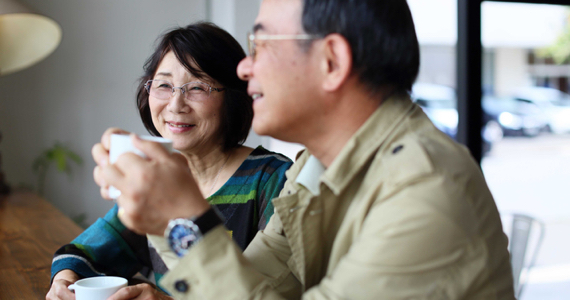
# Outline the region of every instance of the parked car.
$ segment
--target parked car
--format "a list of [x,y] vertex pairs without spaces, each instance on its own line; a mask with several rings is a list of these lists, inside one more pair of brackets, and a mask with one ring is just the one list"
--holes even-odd
[[414,102],[421,106],[424,111],[437,128],[451,137],[455,138],[457,132],[458,116],[456,105],[456,95],[454,89],[446,86],[433,84],[421,83],[416,83],[412,89],[412,98]]
[[537,106],[541,113],[545,115],[548,121],[548,128],[554,133],[560,134],[563,133],[570,133],[570,95],[555,89],[542,87],[524,87],[514,90],[513,97],[518,101],[532,104]]
[[[416,83],[412,88],[411,96],[413,101],[419,105],[438,129],[455,139],[456,138],[458,122],[457,101],[456,93],[453,88],[442,85],[426,83]],[[497,123],[493,115],[484,113],[484,126],[482,130],[483,144],[483,153],[490,151],[492,143],[502,139],[502,129]]]
[[489,96],[484,96],[482,100],[482,105],[485,112],[501,127],[502,131],[505,136],[535,136],[542,132],[549,130],[549,116],[546,114],[534,103],[520,99],[508,97],[500,98]]

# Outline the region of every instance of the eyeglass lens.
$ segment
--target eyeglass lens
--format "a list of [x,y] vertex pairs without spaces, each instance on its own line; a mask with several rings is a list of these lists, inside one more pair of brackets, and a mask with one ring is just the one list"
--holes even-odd
[[255,58],[256,50],[256,46],[255,42],[254,37],[251,33],[248,33],[247,37],[249,54],[252,58]]
[[157,80],[152,80],[147,83],[147,92],[153,97],[164,100],[170,99],[174,94],[176,89],[180,89],[184,95],[185,99],[190,100],[203,100],[208,98],[210,94],[210,88],[207,84],[199,82],[191,82],[187,83],[180,87],[175,87],[167,81]]

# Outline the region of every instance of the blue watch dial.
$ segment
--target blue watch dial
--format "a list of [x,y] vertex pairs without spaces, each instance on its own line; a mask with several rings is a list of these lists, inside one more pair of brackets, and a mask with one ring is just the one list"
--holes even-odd
[[199,230],[195,224],[192,221],[186,220],[187,222],[177,224],[172,227],[169,234],[168,239],[169,244],[172,250],[180,257],[184,256],[192,245],[201,238],[201,234]]

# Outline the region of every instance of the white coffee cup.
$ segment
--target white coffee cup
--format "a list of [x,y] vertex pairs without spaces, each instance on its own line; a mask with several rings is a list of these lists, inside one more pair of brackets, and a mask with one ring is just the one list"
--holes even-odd
[[[127,152],[131,152],[136,154],[142,157],[146,157],[143,152],[138,149],[132,144],[130,135],[122,134],[112,134],[110,138],[110,146],[109,157],[110,163],[115,163],[120,155]],[[156,142],[162,145],[166,149],[170,152],[172,152],[172,141],[161,137],[149,136],[139,136],[141,139]],[[119,190],[112,186],[109,186],[109,195],[112,199],[116,199],[122,194]]]
[[126,278],[111,276],[100,276],[98,277],[92,277],[79,280],[73,284],[68,286],[69,289],[75,292],[75,300],[105,300],[123,287],[126,287],[128,282]]

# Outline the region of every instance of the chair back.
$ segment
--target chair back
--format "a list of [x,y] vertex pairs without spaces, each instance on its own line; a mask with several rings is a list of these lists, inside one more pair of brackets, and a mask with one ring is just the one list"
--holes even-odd
[[516,299],[520,298],[528,277],[530,269],[534,266],[544,235],[544,224],[540,221],[530,216],[516,213],[502,213],[501,216],[504,230],[509,239],[509,244],[508,248],[510,253],[513,276],[514,288]]

